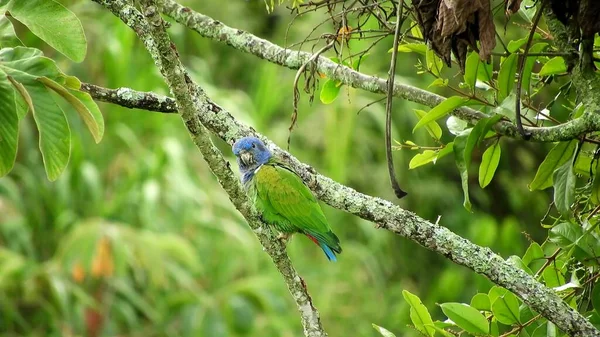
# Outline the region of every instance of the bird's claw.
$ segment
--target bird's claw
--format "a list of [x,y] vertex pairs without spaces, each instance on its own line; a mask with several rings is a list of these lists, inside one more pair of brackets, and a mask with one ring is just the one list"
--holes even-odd
[[284,245],[287,244],[288,241],[291,236],[289,233],[279,233],[276,237],[276,239],[281,241]]

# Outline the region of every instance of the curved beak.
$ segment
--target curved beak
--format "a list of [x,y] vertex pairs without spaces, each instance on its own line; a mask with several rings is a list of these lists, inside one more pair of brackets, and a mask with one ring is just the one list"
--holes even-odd
[[249,152],[244,150],[242,151],[240,151],[239,156],[240,159],[245,166],[250,166],[254,161],[253,155]]

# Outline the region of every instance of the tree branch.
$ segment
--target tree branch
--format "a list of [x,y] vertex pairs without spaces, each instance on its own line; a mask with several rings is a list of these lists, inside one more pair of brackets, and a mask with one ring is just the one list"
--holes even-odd
[[[234,205],[248,222],[283,277],[298,307],[302,320],[305,336],[310,337],[327,336],[321,324],[319,314],[313,304],[304,282],[297,273],[285,251],[285,247],[280,240],[275,239],[270,231],[260,220],[231,169],[229,164],[212,142],[208,132],[198,117],[202,115],[210,115],[217,111],[203,90],[191,80],[181,63],[174,45],[167,34],[163,21],[151,0],[145,0],[144,16],[126,0],[93,0],[110,10],[135,31],[151,55],[174,96],[182,119],[192,139]],[[89,93],[100,95],[104,100],[113,99],[118,102],[138,102],[165,102],[168,100],[137,92],[134,99],[125,98],[123,90],[114,92],[99,90],[94,90]],[[93,86],[83,86],[88,89],[97,89]],[[125,90],[125,94],[132,92]]]
[[[313,57],[311,53],[286,49],[242,30],[233,28],[171,0],[157,0],[160,10],[180,23],[195,31],[202,36],[225,43],[238,50],[249,53],[273,63],[292,69],[297,69]],[[387,83],[386,79],[361,73],[350,68],[336,63],[325,57],[321,56],[316,59],[316,69],[330,78],[352,87],[375,93],[386,94],[387,90]],[[551,142],[575,139],[594,131],[600,131],[600,117],[595,118],[590,114],[557,126],[547,127],[524,127],[525,133],[532,135],[528,140],[538,142]],[[395,82],[393,91],[394,96],[431,107],[436,106],[446,98],[419,88]],[[453,111],[453,115],[470,123],[475,124],[482,118],[487,116],[481,112],[467,107],[462,107]],[[521,134],[514,124],[506,121],[500,121],[494,127],[495,131],[506,136],[519,139],[523,139]],[[600,113],[600,108],[590,111],[597,117]]]
[[[561,300],[554,292],[537,282],[532,276],[495,254],[488,248],[481,247],[455,234],[446,228],[431,223],[410,212],[382,199],[363,194],[318,173],[310,166],[302,163],[248,126],[234,119],[230,113],[208,99],[206,107],[202,107],[196,113],[202,124],[225,141],[230,142],[244,136],[253,135],[259,137],[281,158],[294,168],[317,196],[321,200],[333,207],[361,217],[397,234],[406,237],[460,265],[466,266],[474,271],[487,277],[496,284],[504,287],[517,295],[534,310],[556,324],[559,328],[573,336],[600,336],[600,332],[593,327],[587,320]],[[127,97],[137,97],[153,94],[137,92],[131,89],[101,89],[90,92],[96,99],[95,92],[106,93],[99,96],[99,100],[106,100],[119,92]],[[161,100],[166,98],[156,97]]]

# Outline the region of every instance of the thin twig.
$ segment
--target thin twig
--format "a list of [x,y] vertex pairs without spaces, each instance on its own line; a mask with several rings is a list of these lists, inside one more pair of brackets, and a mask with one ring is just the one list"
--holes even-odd
[[516,95],[515,111],[517,127],[519,132],[525,140],[531,138],[531,133],[525,131],[522,124],[521,115],[521,97],[523,77],[523,72],[525,63],[524,61],[527,57],[530,48],[532,43],[535,31],[543,12],[544,7],[546,2],[542,0],[539,8],[533,21],[533,25],[529,33],[528,39],[522,55],[520,53],[518,56],[518,71],[519,75],[516,90],[517,90]]
[[407,193],[401,189],[396,177],[393,159],[391,140],[391,117],[393,101],[393,95],[396,63],[400,34],[401,26],[403,22],[402,17],[404,0],[400,0],[397,6],[397,10],[396,12],[397,18],[394,36],[394,40],[388,76],[387,87],[386,112],[385,139],[387,164],[390,181],[395,194],[399,199],[407,195]]

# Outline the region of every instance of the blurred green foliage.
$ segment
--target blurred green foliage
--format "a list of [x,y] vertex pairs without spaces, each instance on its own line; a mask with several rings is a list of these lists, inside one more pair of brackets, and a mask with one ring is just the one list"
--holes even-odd
[[[30,114],[22,123],[16,169],[0,180],[0,336],[204,336],[299,336],[302,330],[297,311],[279,274],[202,160],[177,116],[131,110],[101,103],[106,125],[103,142],[96,145],[80,120],[68,115],[75,136],[68,170],[55,182],[47,181],[37,147],[38,137]],[[419,335],[410,325],[409,304],[403,299],[404,288],[420,297],[435,319],[443,319],[442,309],[433,304],[445,301],[468,302],[475,293],[490,291],[491,282],[391,233],[374,229],[374,225],[325,206],[325,211],[345,250],[333,265],[306,238],[296,237],[288,246],[289,254],[305,281],[330,336],[377,336],[371,322],[402,335]],[[547,231],[539,226],[551,199],[550,192],[526,190],[549,146],[503,140],[503,154],[496,175],[485,191],[478,187],[476,165],[472,165],[471,197],[474,214],[463,209],[461,183],[453,160],[447,158],[415,170],[407,170],[413,152],[404,149],[395,153],[401,185],[410,195],[399,204],[434,222],[440,214],[443,226],[506,257],[523,254],[530,239],[543,241]],[[383,102],[360,109],[381,97],[343,87],[337,100],[327,106],[302,96],[298,124],[292,136],[291,153],[329,177],[367,194],[394,200],[386,170],[383,132],[385,120]],[[211,98],[281,146],[286,142],[292,104],[292,84],[295,73],[201,37],[174,23],[170,31],[185,65]],[[63,1],[81,19],[89,42],[85,62],[74,64],[16,24],[20,38],[26,45],[40,48],[64,70],[86,82],[113,88],[123,86],[166,94],[167,90],[146,51],[130,29],[102,8],[87,1]],[[285,36],[291,17],[283,6],[268,15],[262,1],[231,1],[203,0],[183,3],[234,27],[244,29],[282,45],[301,41],[322,18],[318,14],[297,18]],[[422,107],[397,99],[393,116],[395,138],[401,141],[410,139],[420,145],[435,145],[424,127],[411,134],[418,118],[411,110]],[[416,72],[417,56],[401,52],[398,70],[399,81],[425,88],[434,78]],[[371,49],[371,56],[360,65],[363,72],[384,75],[389,64],[390,38]],[[523,31],[508,29],[504,39],[521,38]],[[215,138],[222,151],[233,161],[228,145]],[[442,87],[431,89],[447,95]],[[101,332],[91,331],[101,325]],[[320,30],[333,29],[325,25]]]

